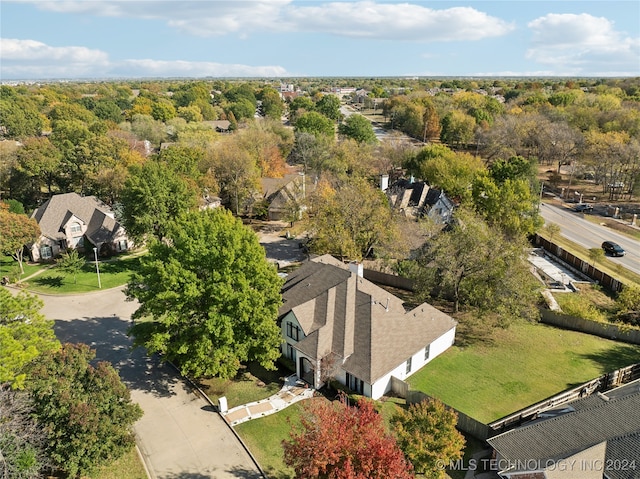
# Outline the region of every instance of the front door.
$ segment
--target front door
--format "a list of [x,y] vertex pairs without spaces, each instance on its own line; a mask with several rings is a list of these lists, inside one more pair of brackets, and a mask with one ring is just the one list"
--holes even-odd
[[300,371],[301,379],[308,383],[310,386],[315,387],[315,370],[312,363],[308,358],[304,357],[300,357],[300,361],[299,366]]

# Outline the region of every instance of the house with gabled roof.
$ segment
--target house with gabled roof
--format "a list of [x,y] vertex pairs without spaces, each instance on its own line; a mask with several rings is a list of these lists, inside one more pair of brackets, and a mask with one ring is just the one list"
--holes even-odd
[[495,452],[494,465],[501,477],[512,479],[640,479],[640,379],[603,393],[598,393],[567,403],[541,414],[534,421],[488,439]]
[[122,227],[115,219],[114,212],[104,203],[93,196],[84,197],[74,193],[67,193],[53,196],[34,211],[31,217],[35,219],[40,227],[42,234],[36,243],[28,246],[32,261],[50,260],[70,248],[82,251],[89,250],[96,247],[101,255],[122,252],[131,248],[133,244]]
[[[284,340],[282,351],[284,356],[295,362],[297,375],[313,387],[320,388],[329,376],[355,392],[376,399],[382,396],[391,389],[392,377],[404,380],[447,349],[454,343],[457,322],[453,318],[426,303],[407,311],[401,299],[363,278],[361,264],[346,265],[329,254],[311,260],[289,275],[282,291],[284,301],[278,314]],[[326,367],[333,369],[327,375]]]
[[415,181],[412,179],[399,179],[386,189],[386,193],[392,208],[408,217],[420,218],[424,217],[428,217],[438,224],[445,224],[451,221],[456,205],[442,190],[431,188],[425,181]]

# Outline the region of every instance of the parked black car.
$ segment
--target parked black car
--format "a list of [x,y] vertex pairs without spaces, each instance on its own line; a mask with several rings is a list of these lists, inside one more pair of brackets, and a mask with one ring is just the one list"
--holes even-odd
[[577,204],[574,208],[574,211],[579,212],[590,212],[593,210],[593,206],[591,204],[585,203],[579,203],[581,204]]
[[601,246],[605,253],[617,257],[625,255],[625,250],[620,246],[618,244],[611,241],[604,241]]

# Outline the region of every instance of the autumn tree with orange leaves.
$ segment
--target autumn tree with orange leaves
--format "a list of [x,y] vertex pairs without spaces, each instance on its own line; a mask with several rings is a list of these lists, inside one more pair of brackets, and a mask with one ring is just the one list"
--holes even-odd
[[349,406],[345,400],[330,402],[323,400],[316,400],[306,404],[300,420],[300,426],[291,431],[291,440],[283,442],[285,463],[294,469],[296,479],[409,479],[414,477],[412,465],[406,461],[394,438],[386,431],[383,419],[375,410],[372,400],[361,398],[356,406]]

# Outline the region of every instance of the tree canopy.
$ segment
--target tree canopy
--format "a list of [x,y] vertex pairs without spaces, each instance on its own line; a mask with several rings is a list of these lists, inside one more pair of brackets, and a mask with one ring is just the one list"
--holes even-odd
[[43,303],[38,297],[22,291],[13,296],[6,288],[0,288],[0,384],[9,383],[14,388],[24,388],[27,377],[24,369],[26,365],[41,354],[49,351],[58,349],[60,345],[54,334],[53,321],[48,320],[40,313]]
[[351,178],[335,189],[327,183],[319,184],[312,200],[313,221],[309,226],[313,236],[311,247],[312,251],[319,254],[329,253],[345,259],[359,260],[372,254],[374,248],[383,250],[396,242],[399,235],[388,201],[383,193],[361,178]]
[[348,117],[343,123],[339,125],[338,132],[343,136],[354,139],[359,143],[374,143],[378,141],[370,121],[363,116],[358,114],[355,114]]
[[196,206],[196,194],[192,185],[185,180],[173,169],[164,162],[149,160],[143,166],[135,165],[131,167],[129,176],[124,187],[121,200],[122,208],[121,222],[131,237],[140,240],[150,235],[160,239],[165,237],[167,223],[179,214]]
[[362,397],[356,406],[349,406],[343,401],[333,401],[319,400],[305,403],[300,425],[291,431],[291,439],[283,441],[285,463],[294,469],[296,479],[409,479],[414,477],[411,464],[406,461],[393,436],[386,432],[383,418],[375,410],[372,401]]
[[254,232],[224,209],[185,213],[169,224],[165,242],[153,241],[149,246],[149,254],[143,257],[140,271],[133,275],[127,290],[128,297],[139,299],[140,306],[133,316],[139,321],[131,329],[135,344],[145,346],[150,353],[162,353],[163,359],[176,363],[183,373],[196,377],[210,376],[233,377],[245,361],[256,361],[266,368],[272,368],[279,355],[280,330],[275,321],[281,301],[280,289],[282,282],[273,266],[269,264]]
[[109,362],[101,361],[94,366],[90,363],[95,357],[95,352],[86,345],[65,344],[61,349],[46,353],[37,361],[29,365],[28,372],[30,379],[28,387],[34,404],[34,414],[47,436],[47,451],[54,464],[71,478],[92,472],[95,468],[122,455],[133,447],[135,442],[132,426],[142,415],[142,409],[131,401],[129,392]]
[[463,307],[470,308],[487,318],[491,317],[501,326],[507,325],[516,318],[536,318],[536,303],[539,287],[529,271],[525,255],[525,249],[521,239],[511,238],[507,239],[499,230],[492,229],[480,218],[466,210],[460,209],[456,211],[454,227],[441,232],[428,243],[417,260],[418,267],[415,272],[417,289],[424,295],[440,296],[452,301],[456,312]]
[[393,432],[397,439],[399,446],[416,471],[429,478],[436,479],[443,479],[447,477],[441,465],[462,458],[462,452],[465,442],[464,436],[456,429],[457,415],[454,410],[448,408],[440,401],[436,399],[428,399],[419,403],[411,404],[408,410],[398,408],[391,420]]
[[0,201],[0,230],[2,233],[0,236],[0,252],[11,256],[18,262],[20,270],[20,274],[24,274],[23,261],[24,248],[27,244],[36,242],[40,235],[40,228],[36,221],[23,214],[13,213],[9,211],[9,204]]

